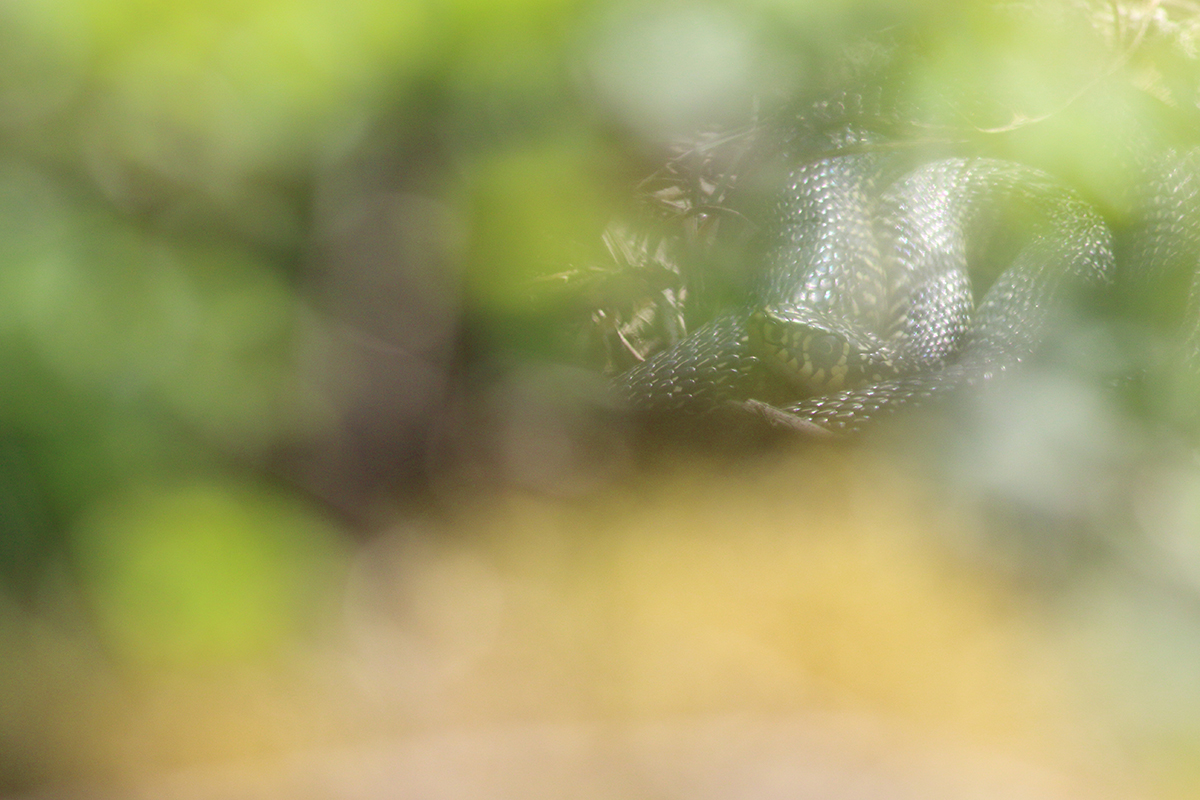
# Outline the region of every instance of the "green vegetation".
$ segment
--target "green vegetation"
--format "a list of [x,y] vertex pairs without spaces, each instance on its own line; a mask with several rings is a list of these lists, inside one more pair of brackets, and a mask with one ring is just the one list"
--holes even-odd
[[[1114,216],[1132,173],[1110,144],[1143,136],[1155,148],[1193,136],[1174,114],[1200,101],[1200,16],[1185,3],[1055,3],[1036,26],[971,3],[789,0],[636,3],[571,0],[12,0],[0,4],[0,651],[0,786],[14,790],[73,778],[101,781],[199,761],[249,757],[262,750],[354,738],[479,709],[518,716],[505,693],[546,638],[605,659],[614,688],[580,713],[620,715],[622,707],[691,712],[721,692],[721,666],[753,661],[755,681],[792,670],[790,624],[814,641],[837,636],[811,618],[827,605],[854,623],[831,656],[804,652],[804,667],[891,710],[936,707],[938,659],[948,660],[967,700],[927,717],[953,720],[1003,681],[958,651],[956,635],[1003,621],[1005,647],[1032,629],[1068,630],[1065,661],[1106,661],[1093,696],[1121,698],[1104,729],[1187,794],[1200,750],[1199,699],[1173,691],[1185,714],[1145,686],[1194,684],[1195,623],[1178,609],[1200,590],[1195,469],[1176,462],[1135,473],[1121,489],[1162,478],[1151,519],[1132,490],[1125,527],[1167,537],[1146,571],[1161,594],[1148,598],[1112,564],[1094,572],[1088,545],[1061,557],[1074,584],[1055,596],[983,534],[945,534],[990,587],[975,593],[919,544],[868,543],[869,568],[838,546],[838,513],[814,554],[780,534],[758,542],[753,566],[786,587],[801,565],[821,580],[810,595],[779,587],[759,633],[785,655],[749,658],[705,627],[730,600],[708,577],[732,569],[732,597],[755,582],[737,572],[741,518],[736,498],[686,519],[714,537],[675,588],[661,589],[641,561],[689,552],[666,523],[691,504],[666,490],[665,511],[634,515],[639,490],[625,488],[574,527],[606,530],[606,514],[631,514],[649,544],[561,535],[560,507],[520,507],[524,495],[592,499],[629,455],[592,417],[602,378],[712,312],[693,296],[689,257],[732,285],[730,256],[712,243],[701,209],[736,167],[737,136],[790,103],[825,95],[856,69],[897,78],[897,96],[947,111],[931,138],[992,138],[995,152],[1060,174]],[[967,612],[932,621],[927,645],[886,676],[855,662],[857,636],[887,643],[903,628],[838,581],[883,575],[897,558],[896,592],[912,591],[913,620],[968,598]],[[669,639],[679,596],[705,657],[676,692],[673,672],[614,677],[639,645],[638,620]],[[488,624],[504,663],[465,694],[437,694],[436,676],[466,674]],[[371,584],[378,541],[403,543],[402,589],[428,587],[437,607]],[[359,635],[370,640],[400,701],[330,655]],[[354,616],[365,584],[378,605],[416,623],[394,642]],[[705,161],[692,188],[660,171],[671,156]],[[1037,670],[1011,690],[1035,728]],[[856,478],[829,482],[830,504],[877,489]],[[1191,417],[1191,387],[1158,402],[1165,417]],[[528,692],[542,712],[561,695],[588,698],[588,685]],[[629,652],[610,654],[594,620],[620,629]],[[1087,492],[1068,480],[1045,490],[1064,508]],[[739,695],[771,708],[771,691],[750,680]],[[1021,618],[991,608],[1018,599],[1041,610]],[[851,524],[855,541],[870,536],[884,512]],[[1179,574],[1160,581],[1163,553],[1178,553]],[[1112,658],[1128,639],[1148,663]],[[901,469],[884,469],[884,493],[902,486]],[[905,530],[922,531],[925,510],[907,510]],[[495,503],[509,523],[470,515]],[[214,681],[191,696],[172,681]],[[534,659],[531,684],[557,669]],[[789,684],[790,709],[811,697]],[[362,707],[405,720],[391,728]],[[292,694],[318,699],[296,712]]]

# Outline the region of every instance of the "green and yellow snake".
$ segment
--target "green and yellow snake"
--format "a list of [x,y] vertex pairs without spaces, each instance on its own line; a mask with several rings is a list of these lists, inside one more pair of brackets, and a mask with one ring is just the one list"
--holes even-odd
[[1042,170],[997,158],[964,156],[915,159],[878,144],[872,136],[847,126],[828,134],[812,156],[799,158],[782,183],[765,224],[758,274],[748,303],[717,318],[618,378],[619,389],[635,409],[653,415],[696,415],[731,406],[763,407],[813,433],[853,433],[889,414],[994,380],[1033,357],[1078,297],[1112,285],[1122,269],[1154,284],[1166,275],[1183,276],[1183,310],[1174,312],[1180,368],[1196,370],[1200,343],[1200,151],[1163,152],[1145,165],[1119,247],[1105,219],[1075,192]]

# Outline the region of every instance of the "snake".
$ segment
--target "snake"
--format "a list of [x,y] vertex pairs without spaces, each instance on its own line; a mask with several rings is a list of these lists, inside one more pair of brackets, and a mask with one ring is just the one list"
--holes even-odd
[[756,278],[749,299],[618,377],[618,390],[634,410],[650,416],[695,418],[724,409],[770,410],[772,419],[791,420],[791,428],[815,435],[853,435],[902,410],[927,406],[998,380],[1034,358],[1072,307],[1130,273],[1124,284],[1151,286],[1145,296],[1158,298],[1167,277],[1181,284],[1182,307],[1156,316],[1175,320],[1176,360],[1188,374],[1200,374],[1200,150],[1163,153],[1145,168],[1124,238],[1118,243],[1105,217],[1063,181],[1038,168],[988,156],[911,157],[865,131],[845,125],[787,170],[764,224]]

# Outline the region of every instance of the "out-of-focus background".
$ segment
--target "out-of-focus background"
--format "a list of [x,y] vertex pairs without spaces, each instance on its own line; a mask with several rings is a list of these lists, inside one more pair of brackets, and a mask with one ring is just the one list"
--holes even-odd
[[1064,177],[1107,213],[1117,213],[1132,171],[1108,146],[1167,126],[1127,96],[1195,112],[1200,12],[1188,2],[1036,3],[1035,23],[970,3],[784,0],[625,3],[576,0],[2,0],[0,11],[0,792],[4,797],[215,797],[1186,798],[1200,790],[1200,471],[1188,425],[1192,396],[1164,377],[1137,402],[1116,403],[1091,376],[1156,345],[1112,325],[1075,326],[1061,356],[1072,370],[1045,370],[968,410],[954,435],[911,433],[855,445],[754,448],[750,453],[641,446],[606,399],[605,378],[707,312],[680,264],[723,259],[696,198],[723,202],[719,176],[736,174],[737,143],[771,110],[836,89],[846,67],[902,56],[906,92],[941,101],[974,86],[1007,111],[985,124],[964,110],[964,127],[1017,132],[996,149]]

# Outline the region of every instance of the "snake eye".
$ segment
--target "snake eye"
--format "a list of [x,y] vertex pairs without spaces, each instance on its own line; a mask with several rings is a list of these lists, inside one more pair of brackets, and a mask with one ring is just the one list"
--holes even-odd
[[788,327],[776,319],[763,314],[758,314],[752,321],[757,327],[758,333],[767,344],[779,347],[786,346],[788,339]]
[[833,335],[814,335],[808,345],[808,353],[812,361],[819,363],[828,363],[832,361],[835,353],[840,353],[842,349],[842,340]]

